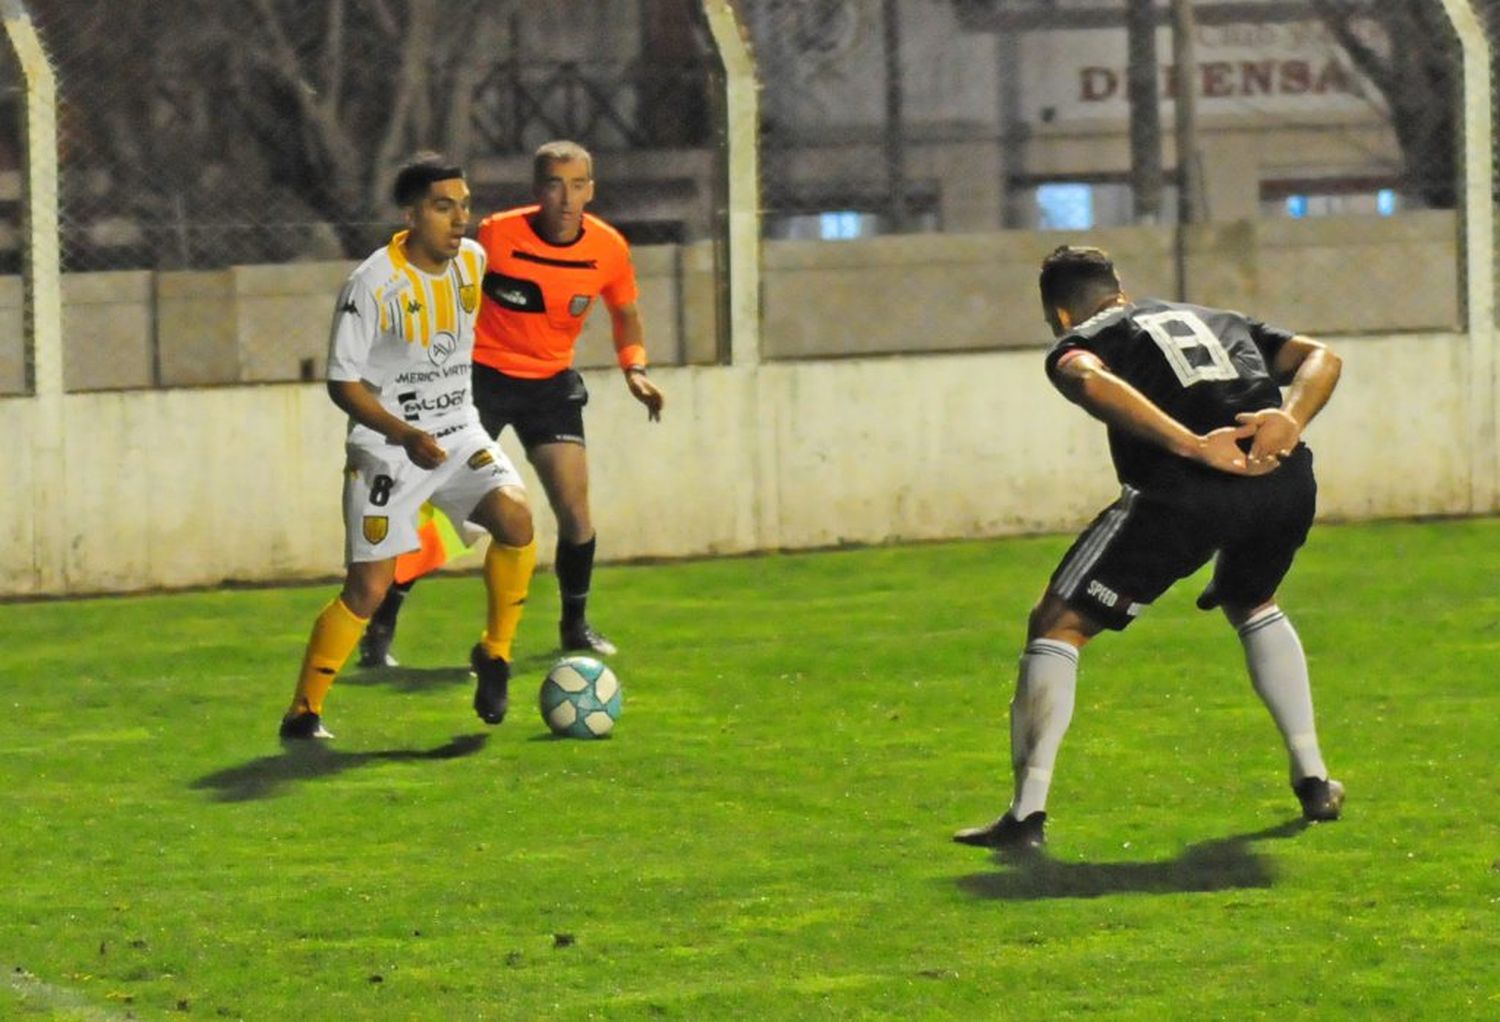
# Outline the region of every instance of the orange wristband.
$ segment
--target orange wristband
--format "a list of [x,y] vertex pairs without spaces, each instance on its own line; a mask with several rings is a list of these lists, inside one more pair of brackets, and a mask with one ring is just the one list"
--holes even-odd
[[645,348],[639,344],[630,344],[617,349],[617,359],[621,370],[627,370],[633,366],[645,367],[647,361]]

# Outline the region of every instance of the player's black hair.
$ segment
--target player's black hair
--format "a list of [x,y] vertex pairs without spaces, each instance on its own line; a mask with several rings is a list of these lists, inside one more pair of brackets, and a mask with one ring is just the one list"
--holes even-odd
[[1092,314],[1102,303],[1120,292],[1121,285],[1112,260],[1104,250],[1089,246],[1059,246],[1042,261],[1039,277],[1039,285],[1044,306],[1048,309],[1062,308],[1080,320]]
[[439,181],[464,177],[461,166],[449,163],[440,153],[427,151],[415,154],[399,169],[393,185],[392,196],[398,208],[410,206],[423,199],[432,184]]
[[554,140],[544,144],[536,150],[533,159],[533,183],[539,184],[545,181],[553,163],[574,160],[583,160],[587,165],[592,178],[592,157],[589,151],[580,144],[567,140]]

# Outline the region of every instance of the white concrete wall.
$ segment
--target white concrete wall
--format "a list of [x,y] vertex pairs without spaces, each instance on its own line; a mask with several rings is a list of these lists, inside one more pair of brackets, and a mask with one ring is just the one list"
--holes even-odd
[[[971,354],[781,363],[750,370],[715,367],[662,368],[653,374],[669,395],[663,423],[649,424],[614,370],[590,370],[588,426],[601,557],[612,560],[1073,529],[1115,494],[1101,427],[1059,397],[1042,378],[1040,348]],[[340,477],[343,422],[318,383],[67,395],[63,517],[67,535],[66,590],[81,593],[336,575],[341,569]],[[1468,437],[1468,340],[1460,334],[1334,339],[1346,359],[1346,377],[1332,405],[1311,431],[1323,486],[1322,515],[1340,518],[1496,511],[1468,504],[1473,447]],[[39,471],[25,438],[32,433],[32,401],[0,399],[0,422],[13,442],[0,446],[0,477],[7,481],[0,527],[0,596],[36,593],[31,492]],[[550,555],[554,525],[533,482],[544,559]]]

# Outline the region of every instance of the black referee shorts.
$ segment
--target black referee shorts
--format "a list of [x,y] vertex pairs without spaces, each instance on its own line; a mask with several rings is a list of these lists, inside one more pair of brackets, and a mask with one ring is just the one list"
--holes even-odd
[[584,446],[585,440],[582,409],[588,400],[588,393],[581,375],[571,368],[549,378],[531,379],[510,376],[477,362],[473,366],[473,398],[485,430],[496,440],[507,426],[512,426],[525,449],[548,443],[574,443]]
[[1256,479],[1224,475],[1205,477],[1168,495],[1145,494],[1126,485],[1120,498],[1097,517],[1075,541],[1052,576],[1049,588],[1072,608],[1105,627],[1121,631],[1175,582],[1195,572],[1212,558],[1217,558],[1211,585],[1214,603],[1252,607],[1270,600],[1289,570],[1312,525],[1317,497],[1311,450],[1302,445],[1274,472]]

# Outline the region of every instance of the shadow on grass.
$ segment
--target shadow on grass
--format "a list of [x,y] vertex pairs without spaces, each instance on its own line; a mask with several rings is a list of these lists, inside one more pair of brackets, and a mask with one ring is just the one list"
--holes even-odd
[[[340,673],[337,684],[367,687],[385,686],[399,692],[412,693],[473,684],[470,669],[466,666],[416,667],[403,666],[366,668],[352,667]],[[560,654],[546,652],[517,658],[512,664],[513,677],[524,678],[534,672],[539,674],[545,671]]]
[[1271,887],[1275,877],[1270,863],[1250,846],[1256,841],[1289,837],[1302,832],[1309,824],[1299,818],[1261,831],[1192,844],[1174,859],[1157,862],[1068,863],[1054,860],[1042,852],[1020,855],[994,854],[995,861],[1008,867],[1004,871],[970,874],[956,878],[957,886],[972,897],[1001,900],[1034,900],[1050,898],[1090,898],[1119,893],[1153,894],[1210,892],[1234,889]]
[[262,757],[241,765],[214,772],[191,783],[191,789],[212,791],[214,801],[237,802],[273,797],[294,782],[335,775],[373,762],[388,761],[402,762],[451,760],[474,754],[485,746],[489,737],[488,732],[456,736],[447,743],[431,749],[398,749],[361,752],[347,752],[331,748],[327,742],[301,742],[287,746],[281,754]]
[[395,667],[355,668],[346,670],[340,673],[336,683],[341,686],[387,687],[400,692],[413,693],[472,684],[472,678],[467,667],[437,667],[425,668],[399,666]]

